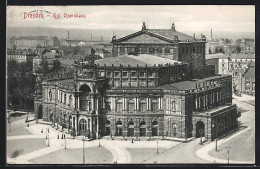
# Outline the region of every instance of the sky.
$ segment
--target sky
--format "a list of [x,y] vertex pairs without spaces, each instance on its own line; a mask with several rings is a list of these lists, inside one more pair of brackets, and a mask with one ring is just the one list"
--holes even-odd
[[[125,6],[96,6],[93,5],[89,6],[7,6],[7,27],[47,27],[73,29],[113,29],[136,30],[140,30],[142,26],[142,22],[145,21],[147,27],[151,29],[170,29],[172,22],[174,22],[177,32],[178,30],[185,31],[207,31],[212,28],[215,31],[240,32],[255,32],[255,7],[252,5],[149,5],[143,6],[139,5]],[[43,11],[44,19],[38,18],[24,18],[25,14],[36,10],[41,10],[50,12],[52,14],[47,18],[47,13]],[[69,14],[78,14],[85,15],[85,18],[64,18],[64,13]],[[53,13],[59,14],[63,17],[59,19],[53,19]]]

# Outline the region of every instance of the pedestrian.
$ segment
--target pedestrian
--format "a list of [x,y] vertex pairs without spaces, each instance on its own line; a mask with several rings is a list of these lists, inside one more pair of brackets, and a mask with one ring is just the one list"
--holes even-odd
[[60,139],[63,139],[63,135],[62,133],[62,138]]
[[66,139],[65,133],[64,135],[64,139]]
[[43,133],[43,129],[42,128],[41,133]]
[[49,132],[49,127],[48,129],[48,134]]
[[29,123],[27,123],[27,127],[29,127]]
[[57,138],[58,140],[59,138],[59,133]]
[[132,139],[132,144],[133,142],[133,137]]

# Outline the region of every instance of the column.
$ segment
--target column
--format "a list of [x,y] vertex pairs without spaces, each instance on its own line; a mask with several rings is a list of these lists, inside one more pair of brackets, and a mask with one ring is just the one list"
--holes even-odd
[[126,110],[126,105],[125,107],[126,102],[125,104],[126,100],[126,99],[127,98],[123,97],[123,104],[122,102],[123,106],[123,110]]
[[162,108],[161,103],[161,96],[159,99],[159,110],[163,109]]
[[136,98],[136,105],[137,109],[135,109],[139,111],[139,98]]
[[149,106],[150,100],[149,96],[147,99],[147,110],[150,110],[150,104]]

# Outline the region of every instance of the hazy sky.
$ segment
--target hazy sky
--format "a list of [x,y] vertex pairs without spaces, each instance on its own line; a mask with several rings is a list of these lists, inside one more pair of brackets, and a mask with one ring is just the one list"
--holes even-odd
[[[255,32],[255,6],[235,5],[224,6],[222,5],[210,5],[212,6],[204,5],[200,6],[188,5],[150,5],[148,6],[29,6],[25,7],[17,6],[7,6],[7,26],[32,27],[44,27],[67,28],[71,29],[75,28],[86,29],[116,29],[141,30],[142,22],[145,21],[149,28],[159,29],[158,28],[166,29],[171,27],[171,23],[174,22],[177,30],[184,31],[209,31],[211,27],[215,31],[249,32]],[[85,14],[86,18],[63,18],[56,20],[52,17],[46,17],[43,19],[29,18],[23,19],[24,15],[24,12],[28,13],[35,10],[42,10],[54,13],[60,13],[63,17],[64,13],[73,14],[77,13],[80,14]],[[48,13],[44,13],[45,16]]]

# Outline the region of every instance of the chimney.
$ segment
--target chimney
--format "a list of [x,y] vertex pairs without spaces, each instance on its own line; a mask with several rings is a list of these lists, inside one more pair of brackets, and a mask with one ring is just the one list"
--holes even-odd
[[212,27],[211,29],[211,42],[212,40]]

